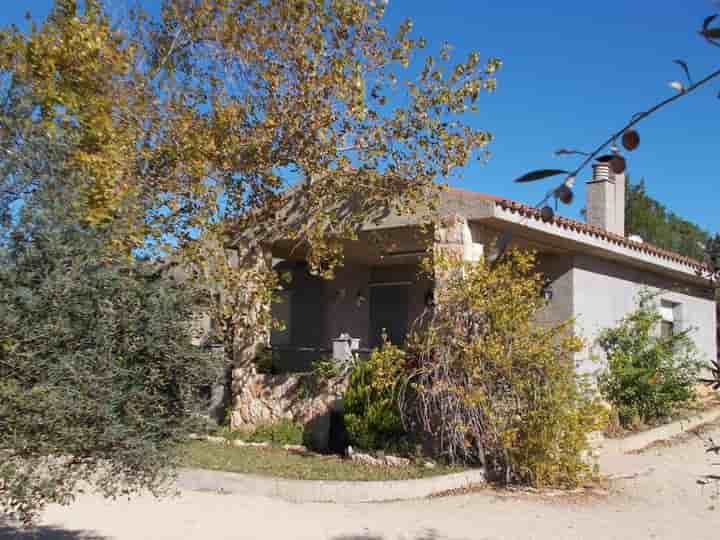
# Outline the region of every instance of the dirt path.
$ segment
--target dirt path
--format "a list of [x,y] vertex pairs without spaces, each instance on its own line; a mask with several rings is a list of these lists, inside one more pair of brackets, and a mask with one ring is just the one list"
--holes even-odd
[[533,494],[509,495],[488,491],[435,499],[379,504],[336,505],[332,504],[294,504],[268,498],[195,492],[186,492],[176,499],[157,501],[150,497],[112,502],[93,496],[82,497],[70,508],[49,507],[36,537],[0,524],[0,537],[13,539],[76,540],[105,539],[133,540],[194,539],[360,540],[569,539],[671,539],[696,540],[720,538],[720,499],[714,499],[715,488],[696,484],[699,475],[720,470],[705,453],[701,441],[695,437],[679,445],[651,450],[642,454],[605,458],[601,464],[607,473],[637,476],[613,482],[609,493],[604,495],[548,497]]

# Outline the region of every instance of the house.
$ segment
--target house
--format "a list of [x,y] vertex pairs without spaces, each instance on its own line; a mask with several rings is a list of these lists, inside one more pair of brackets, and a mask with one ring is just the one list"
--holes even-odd
[[277,240],[270,246],[277,268],[293,276],[274,309],[275,316],[285,323],[285,329],[272,332],[271,345],[283,368],[292,371],[306,370],[312,361],[330,353],[334,339],[343,334],[359,339],[359,351],[368,351],[379,344],[384,331],[392,342],[401,344],[408,328],[432,298],[433,282],[418,271],[429,241],[454,250],[468,261],[493,254],[497,237],[510,232],[512,245],[537,251],[539,269],[549,282],[545,290],[549,303],[541,317],[550,322],[575,318],[575,332],[585,338],[588,345],[576,358],[580,371],[593,371],[601,358],[593,340],[603,328],[613,325],[634,308],[638,293],[644,286],[659,293],[663,333],[695,328],[692,336],[704,358],[716,358],[716,313],[712,287],[703,274],[704,264],[626,236],[624,224],[625,175],[614,175],[606,164],[596,163],[587,186],[587,223],[556,216],[543,216],[539,210],[513,201],[466,190],[450,189],[442,193],[439,208],[441,225],[431,230],[422,227],[428,217],[424,211],[404,216],[389,213],[366,223],[356,240],[345,243],[345,264],[331,281],[310,276],[301,251],[289,241]]

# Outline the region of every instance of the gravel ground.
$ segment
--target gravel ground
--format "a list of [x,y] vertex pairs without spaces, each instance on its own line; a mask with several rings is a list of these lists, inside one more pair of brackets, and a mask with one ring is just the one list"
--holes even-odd
[[[393,540],[540,539],[672,539],[695,540],[720,538],[720,502],[715,485],[698,485],[697,478],[710,472],[720,473],[719,457],[707,456],[701,439],[692,436],[679,443],[667,446],[660,445],[640,454],[601,458],[602,471],[616,477],[608,489],[572,494],[507,493],[487,490],[441,498],[380,504],[293,504],[270,498],[202,492],[184,492],[177,498],[160,501],[147,497],[111,502],[91,495],[80,497],[72,507],[53,506],[48,509],[38,530],[30,533],[0,523],[0,537],[21,540],[162,539]],[[715,440],[720,439],[720,430],[715,430]]]

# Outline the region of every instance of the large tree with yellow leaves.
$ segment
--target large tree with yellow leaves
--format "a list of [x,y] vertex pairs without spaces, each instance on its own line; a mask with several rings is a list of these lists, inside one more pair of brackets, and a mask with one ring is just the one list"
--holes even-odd
[[[12,249],[19,205],[28,217],[49,201],[73,193],[62,213],[62,226],[100,242],[103,265],[128,265],[128,256],[147,251],[176,260],[213,293],[212,315],[224,335],[227,357],[234,360],[239,341],[247,345],[268,321],[268,312],[244,312],[242,308],[269,300],[274,280],[252,240],[238,252],[227,251],[227,222],[238,232],[269,231],[292,237],[305,246],[314,268],[328,272],[342,257],[337,238],[352,238],[369,213],[383,207],[410,212],[418,201],[431,201],[437,180],[446,177],[476,157],[483,158],[491,134],[472,127],[462,118],[475,109],[479,93],[493,90],[500,61],[473,52],[454,65],[450,61],[451,48],[445,44],[435,56],[417,57],[426,42],[414,36],[409,20],[391,32],[383,23],[386,2],[370,0],[166,0],[156,18],[138,9],[116,18],[102,0],[56,0],[48,18],[23,30],[13,27],[0,30],[0,242]],[[302,223],[286,231],[273,215],[291,185]],[[156,485],[158,468],[137,477],[133,486]],[[57,496],[33,491],[28,510]],[[342,204],[350,209],[340,218],[334,210]],[[112,447],[101,456],[113,466]],[[97,457],[89,440],[86,456]]]
[[[177,239],[202,232],[220,216],[239,218],[250,208],[260,208],[292,182],[306,181],[306,225],[296,233],[318,250],[326,242],[328,226],[334,233],[351,235],[360,218],[379,204],[406,206],[427,194],[427,188],[482,151],[491,136],[459,121],[459,116],[474,108],[480,91],[494,89],[498,60],[481,61],[477,52],[455,66],[448,65],[450,47],[423,62],[412,55],[426,43],[411,37],[412,23],[406,22],[393,34],[381,24],[385,3],[354,0],[274,0],[267,2],[240,0],[165,1],[159,20],[135,11],[122,21],[111,21],[100,0],[88,0],[81,12],[75,0],[58,0],[48,19],[25,33],[13,28],[2,31],[2,116],[3,208],[36,185],[71,182],[80,185],[84,197],[77,204],[78,218],[93,226],[117,228],[117,241],[133,247],[170,233]],[[337,224],[327,210],[350,198],[359,202],[350,220]]]
[[[250,327],[237,314],[248,299],[246,284],[255,281],[257,295],[272,282],[251,248],[246,268],[231,264],[225,246],[228,220],[239,230],[274,230],[303,244],[314,267],[328,272],[343,257],[337,238],[352,238],[367,215],[381,207],[410,212],[418,201],[432,201],[436,183],[474,159],[485,157],[490,133],[470,126],[463,118],[477,109],[478,95],[494,89],[499,60],[472,53],[452,64],[450,45],[443,45],[436,54],[419,57],[426,41],[413,35],[410,20],[391,31],[382,23],[387,1],[371,0],[165,0],[158,18],[135,9],[116,21],[101,0],[58,0],[46,21],[25,31],[10,27],[0,32],[0,213],[8,224],[18,199],[32,205],[32,192],[69,184],[79,194],[67,214],[80,224],[101,231],[117,254],[151,246],[160,253],[176,252],[197,278],[220,285],[213,316],[224,330],[230,356],[238,337]],[[301,225],[285,231],[273,217],[279,199],[291,184],[301,186],[294,199],[304,218]],[[334,209],[350,203],[350,210],[340,218]]]

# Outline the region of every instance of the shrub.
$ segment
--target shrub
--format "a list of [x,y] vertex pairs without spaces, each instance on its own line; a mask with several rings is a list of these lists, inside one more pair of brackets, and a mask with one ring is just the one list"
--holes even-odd
[[296,423],[290,420],[283,419],[273,423],[263,424],[256,427],[254,431],[247,435],[240,437],[249,442],[268,442],[277,445],[296,445],[303,444],[303,426]]
[[534,255],[512,250],[495,264],[464,262],[441,252],[435,257],[436,305],[418,322],[409,340],[409,351],[417,365],[402,396],[402,408],[407,424],[413,424],[431,440],[435,452],[455,463],[482,464],[491,477],[540,485],[575,485],[591,475],[591,468],[583,458],[587,449],[586,434],[602,426],[603,416],[599,404],[580,385],[575,374],[573,356],[582,346],[581,340],[571,334],[571,321],[553,326],[543,326],[536,322],[538,311],[546,304],[541,295],[543,277],[534,271]]
[[323,357],[312,362],[312,374],[316,381],[322,382],[339,377],[342,372],[342,367],[340,363],[330,358]]
[[193,297],[187,287],[170,280],[153,265],[124,259],[114,260],[94,234],[73,226],[40,225],[17,233],[0,260],[0,427],[0,511],[29,522],[46,503],[68,503],[84,481],[108,496],[133,493],[149,488],[159,492],[176,463],[177,451],[195,425],[205,404],[200,398],[198,388],[213,383],[222,372],[210,356],[192,345],[190,324]]
[[599,376],[599,386],[603,395],[615,408],[621,424],[624,428],[632,427],[640,422],[647,423],[669,416],[675,407],[685,404],[694,397],[693,388],[701,366],[696,350],[687,330],[668,337],[660,337],[657,324],[662,320],[655,302],[655,295],[647,291],[642,291],[639,296],[637,309],[625,317],[616,327],[605,329],[597,341],[607,356],[607,366]]
[[375,350],[367,361],[358,362],[350,376],[349,385],[343,397],[344,409],[344,421],[349,437],[350,444],[366,450],[403,450],[406,433],[404,429],[397,399],[399,389],[402,384],[405,359],[405,353],[397,347],[386,342],[380,350]]

